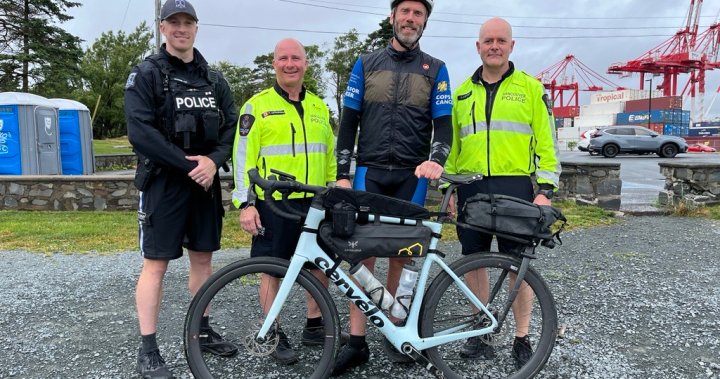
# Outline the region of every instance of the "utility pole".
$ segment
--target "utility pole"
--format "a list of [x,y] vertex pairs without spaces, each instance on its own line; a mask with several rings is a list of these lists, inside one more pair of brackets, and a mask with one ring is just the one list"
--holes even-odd
[[155,47],[156,45],[155,53],[159,53],[160,51],[161,43],[160,24],[161,0],[155,0]]

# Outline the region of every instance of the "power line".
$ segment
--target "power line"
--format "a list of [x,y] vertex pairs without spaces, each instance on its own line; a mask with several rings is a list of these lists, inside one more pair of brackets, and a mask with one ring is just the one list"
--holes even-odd
[[[387,8],[344,3],[321,1],[315,1],[315,3],[308,3],[303,1],[291,0],[277,0],[282,2],[319,8],[344,11],[354,13],[374,15],[387,17],[389,12]],[[562,17],[544,16],[520,16],[506,15],[508,16],[449,12],[436,11],[432,14],[443,14],[459,16],[492,17],[498,16],[505,18],[548,20],[560,20],[567,21],[569,18],[579,20],[608,20],[659,19],[674,19],[679,20],[685,18],[676,16],[634,17],[630,16],[626,17],[570,17],[566,16]],[[378,9],[387,9],[387,13],[381,13],[352,9],[342,8],[334,6],[314,4],[317,3],[324,3],[329,4]],[[454,20],[444,20],[433,17],[432,22],[440,22],[458,24],[480,25],[482,23],[474,22],[469,22]],[[513,28],[519,27],[522,28],[543,28],[545,27],[513,25]],[[656,29],[659,28],[672,28],[677,29],[677,26],[655,26],[650,28]],[[708,18],[711,16],[701,16],[701,18]],[[636,26],[628,29],[639,29]],[[625,29],[623,28],[609,28],[612,29]]]
[[[203,24],[203,26],[207,26],[224,28],[239,29],[265,30],[272,31],[295,32],[322,34],[344,35],[348,33],[347,31],[343,32],[322,30],[299,29],[289,28],[280,28],[242,25],[214,24]],[[582,39],[605,38],[634,38],[657,37],[669,37],[665,34],[639,34],[637,35],[595,35],[573,36],[513,36],[514,39]],[[477,39],[477,36],[445,35],[433,35],[423,34],[423,38],[467,39]],[[358,32],[359,35],[368,35],[371,33]]]

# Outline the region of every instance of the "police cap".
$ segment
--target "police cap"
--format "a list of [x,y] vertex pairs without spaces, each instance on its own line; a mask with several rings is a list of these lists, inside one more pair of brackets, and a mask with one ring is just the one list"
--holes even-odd
[[165,20],[167,18],[180,13],[184,13],[191,16],[197,23],[198,19],[194,8],[190,2],[186,0],[168,0],[162,5],[160,16],[161,20]]

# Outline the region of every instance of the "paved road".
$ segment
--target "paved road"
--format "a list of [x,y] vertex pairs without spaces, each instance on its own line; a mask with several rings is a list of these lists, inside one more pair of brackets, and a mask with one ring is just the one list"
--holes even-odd
[[694,153],[680,154],[674,158],[661,158],[656,155],[620,155],[614,158],[607,158],[600,156],[590,156],[587,152],[575,151],[571,152],[561,152],[560,160],[587,162],[616,162],[621,164],[620,177],[622,181],[621,200],[621,210],[639,212],[655,210],[654,204],[656,204],[659,192],[663,189],[665,177],[660,173],[659,162],[720,162],[720,154],[712,154]]

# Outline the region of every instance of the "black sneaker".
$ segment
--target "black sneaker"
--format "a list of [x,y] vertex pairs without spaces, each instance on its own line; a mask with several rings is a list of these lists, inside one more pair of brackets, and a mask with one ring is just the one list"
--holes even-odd
[[414,362],[413,358],[403,353],[395,348],[386,337],[383,337],[382,342],[382,347],[388,358],[391,362],[396,363],[407,363]]
[[[487,334],[489,335],[471,337],[467,340],[459,354],[462,358],[471,359],[491,359],[495,357],[495,352],[494,347],[486,343],[487,339],[493,337],[493,334]],[[480,328],[484,328],[491,325],[491,321],[483,314],[478,326]],[[497,312],[493,310],[493,314],[497,319]]]
[[516,369],[519,369],[523,366],[529,361],[533,353],[532,348],[529,337],[527,335],[523,337],[515,337],[513,344],[512,351],[512,355],[515,360]]
[[299,360],[294,351],[290,343],[288,338],[282,329],[278,328],[276,332],[279,339],[278,344],[275,349],[270,355],[279,363],[283,365],[291,365],[298,362]]
[[342,374],[355,367],[359,366],[368,362],[370,355],[368,345],[366,344],[360,349],[354,347],[348,344],[343,347],[338,354],[335,362],[335,366],[331,375],[332,376],[337,376]]
[[217,356],[226,357],[234,356],[238,351],[237,346],[229,341],[225,341],[218,333],[211,329],[201,329],[199,336],[201,351],[210,353]]
[[159,350],[154,350],[147,353],[143,353],[140,347],[137,360],[137,371],[143,379],[174,379],[175,377],[170,370],[166,367],[164,359],[160,356]]
[[[324,344],[325,335],[324,332],[324,326],[310,327],[306,326],[303,330],[301,343],[306,346],[320,346]],[[348,333],[344,332],[340,332],[340,346],[344,345],[348,342],[350,337]]]
[[481,336],[474,336],[476,337],[471,337],[467,340],[459,354],[462,358],[471,359],[490,359],[494,358],[495,354],[494,347],[489,345],[484,342]]

